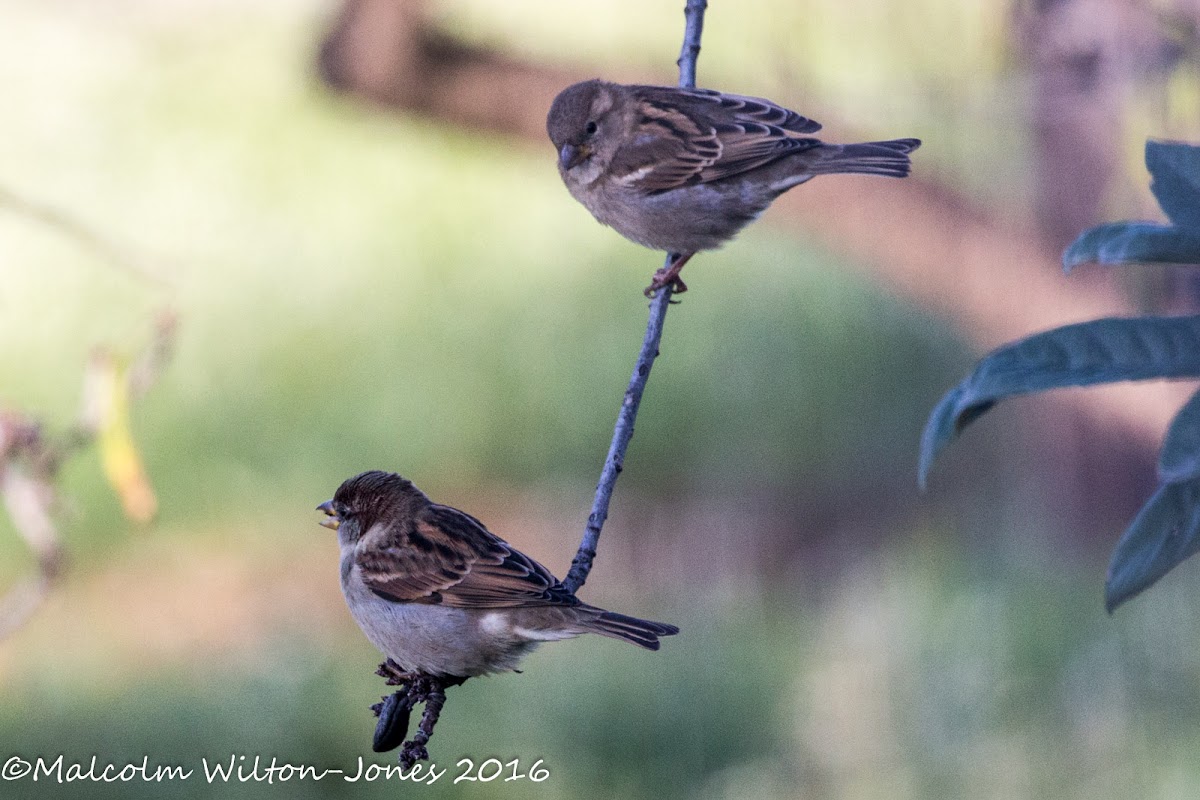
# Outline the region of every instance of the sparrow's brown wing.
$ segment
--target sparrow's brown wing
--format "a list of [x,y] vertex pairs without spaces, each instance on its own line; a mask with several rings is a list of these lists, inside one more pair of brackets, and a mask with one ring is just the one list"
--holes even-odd
[[377,594],[396,601],[418,602],[477,609],[554,605],[576,605],[580,602],[564,588],[545,567],[511,547],[471,516],[448,506],[431,504],[405,529],[381,529],[363,539],[357,558],[364,581]]
[[609,168],[615,180],[649,193],[661,192],[687,185],[718,180],[760,167],[783,156],[819,145],[819,140],[802,135],[816,132],[821,127],[818,123],[765,99],[726,94],[710,90],[687,90],[668,87],[634,86],[632,94],[638,113],[629,142],[618,150]]
[[758,123],[781,129],[794,134],[813,134],[823,127],[817,122],[764,98],[745,96],[704,89],[688,89],[669,87],[643,87],[666,95],[685,108],[689,105],[700,113],[715,118],[735,119],[747,123]]

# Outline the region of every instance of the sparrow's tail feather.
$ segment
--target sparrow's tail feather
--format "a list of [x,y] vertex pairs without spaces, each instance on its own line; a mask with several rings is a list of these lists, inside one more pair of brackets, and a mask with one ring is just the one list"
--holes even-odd
[[910,173],[911,162],[908,154],[921,145],[920,140],[910,138],[885,141],[844,145],[824,144],[814,150],[811,168],[812,174],[852,173],[904,177]]
[[651,650],[658,650],[660,646],[659,637],[674,635],[679,632],[679,628],[673,625],[644,620],[608,611],[595,610],[601,612],[590,621],[590,628],[596,633],[628,641]]

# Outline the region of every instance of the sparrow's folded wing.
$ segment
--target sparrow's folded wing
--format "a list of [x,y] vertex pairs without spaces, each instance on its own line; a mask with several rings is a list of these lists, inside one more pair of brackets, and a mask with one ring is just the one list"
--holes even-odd
[[364,581],[376,594],[398,601],[434,603],[463,608],[503,608],[550,605],[576,605],[579,601],[566,591],[546,568],[513,548],[490,532],[476,519],[452,507],[431,504],[408,530],[372,532],[365,536],[357,558]]
[[619,149],[610,166],[610,174],[615,181],[649,193],[657,193],[688,185],[723,179],[763,166],[781,157],[820,145],[820,140],[804,136],[820,129],[820,124],[764,99],[725,94],[709,90],[687,90],[668,87],[633,86],[637,115],[629,141]]

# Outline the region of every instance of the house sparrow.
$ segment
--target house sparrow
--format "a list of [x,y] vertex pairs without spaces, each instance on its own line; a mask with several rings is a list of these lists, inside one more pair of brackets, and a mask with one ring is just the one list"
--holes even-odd
[[670,266],[657,272],[647,294],[669,284],[677,291],[687,290],[677,274],[694,253],[720,247],[764,211],[777,196],[819,174],[854,173],[904,177],[911,171],[908,154],[921,144],[917,138],[844,145],[826,144],[808,135],[820,130],[820,124],[766,100],[700,89],[617,84],[591,79],[565,88],[554,100],[547,117],[547,132],[557,151],[559,172],[570,193],[600,221],[634,242],[673,254]]
[[370,471],[346,480],[319,509],[329,517],[319,523],[337,531],[341,552],[341,585],[351,613],[365,634],[399,669],[411,674],[447,678],[463,678],[515,669],[520,659],[542,642],[570,638],[583,633],[599,633],[657,651],[660,637],[678,634],[678,627],[612,613],[577,600],[545,567],[508,545],[472,516],[451,507],[434,503],[409,481],[394,473]]

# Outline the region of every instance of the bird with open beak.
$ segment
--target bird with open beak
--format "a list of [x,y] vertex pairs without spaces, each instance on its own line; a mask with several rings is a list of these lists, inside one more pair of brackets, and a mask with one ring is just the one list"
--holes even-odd
[[452,507],[434,503],[411,482],[392,472],[368,471],[345,481],[330,500],[317,507],[328,517],[320,523],[338,532],[341,586],[352,615],[370,641],[405,673],[460,678],[514,670],[521,658],[542,643],[594,632],[657,651],[660,637],[677,634],[676,626],[622,615],[580,602],[542,565],[510,546],[475,518]]

